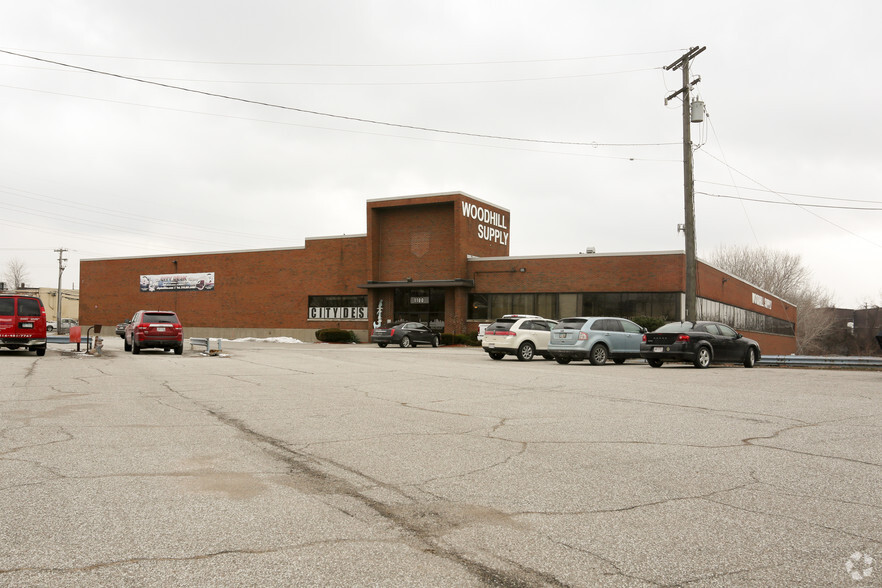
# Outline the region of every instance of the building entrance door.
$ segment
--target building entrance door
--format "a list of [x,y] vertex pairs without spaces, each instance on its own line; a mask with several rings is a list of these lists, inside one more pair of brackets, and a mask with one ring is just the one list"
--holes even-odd
[[444,326],[446,290],[442,288],[396,288],[394,294],[394,322],[414,321],[426,324],[434,330],[443,331]]

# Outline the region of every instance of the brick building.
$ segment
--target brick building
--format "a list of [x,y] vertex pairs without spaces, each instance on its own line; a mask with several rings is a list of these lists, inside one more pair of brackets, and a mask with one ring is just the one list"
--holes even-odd
[[[81,261],[81,324],[116,324],[140,309],[172,309],[179,313],[188,337],[291,336],[310,341],[318,328],[335,327],[356,331],[364,341],[374,326],[403,319],[422,321],[452,334],[478,330],[478,324],[509,312],[530,313],[555,318],[580,315],[653,316],[679,321],[685,309],[685,255],[682,251],[639,253],[510,257],[510,211],[459,192],[367,201],[367,234],[306,239],[304,247],[89,260]],[[697,268],[698,317],[725,321],[760,342],[764,353],[777,354],[795,352],[794,326],[797,312],[791,304],[700,261]]]

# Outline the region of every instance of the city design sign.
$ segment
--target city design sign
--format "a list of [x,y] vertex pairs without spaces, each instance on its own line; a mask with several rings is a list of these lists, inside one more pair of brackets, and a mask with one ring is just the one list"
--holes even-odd
[[503,214],[484,208],[468,202],[462,202],[463,217],[471,218],[480,222],[477,233],[479,238],[485,240],[490,241],[504,245],[508,245],[509,233],[506,224],[506,220]]

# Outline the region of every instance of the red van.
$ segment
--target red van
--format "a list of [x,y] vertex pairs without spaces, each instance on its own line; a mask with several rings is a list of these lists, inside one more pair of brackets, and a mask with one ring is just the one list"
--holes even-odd
[[47,346],[47,324],[45,310],[40,299],[32,296],[2,295],[0,299],[0,347],[6,347],[11,350],[22,348],[35,351],[38,356],[45,356]]

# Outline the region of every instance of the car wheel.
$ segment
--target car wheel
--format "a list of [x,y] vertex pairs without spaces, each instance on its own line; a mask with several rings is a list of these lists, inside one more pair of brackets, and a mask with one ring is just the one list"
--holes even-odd
[[622,358],[618,358],[613,360],[616,365],[620,365],[625,363],[626,360]]
[[137,341],[133,339],[132,344],[132,350],[131,350],[133,354],[139,354],[140,352],[140,348],[137,343]]
[[132,348],[129,342],[124,338],[124,351],[128,352],[131,351]]
[[489,353],[490,358],[494,360],[502,360],[506,354],[502,353],[495,352],[493,353]]
[[528,341],[521,344],[517,351],[517,356],[518,360],[523,361],[528,361],[532,360],[535,352],[535,348],[531,342]]
[[648,360],[647,360],[649,365],[654,368],[658,368],[662,366],[663,365],[663,361],[658,359],[650,359]]
[[570,363],[572,359],[568,358],[560,357],[556,357],[555,360],[558,363],[562,365],[566,365]]
[[41,347],[34,350],[36,351],[36,355],[41,357],[46,355],[46,349],[45,347]]
[[389,343],[377,343],[378,347],[382,348],[386,348],[388,344]]
[[432,339],[431,343],[432,347],[438,348],[440,341],[438,336],[434,336]]
[[410,337],[405,335],[406,336],[403,336],[400,342],[400,347],[404,348],[408,348],[412,347],[412,343]]
[[745,368],[751,368],[755,366],[756,360],[756,352],[754,347],[749,347],[745,358],[743,364]]
[[52,332],[54,331],[54,327],[52,325],[48,325],[47,328],[47,332]]
[[695,358],[693,362],[694,366],[701,369],[707,368],[711,362],[711,353],[710,348],[706,346],[702,346],[697,350]]
[[183,344],[180,345],[174,348],[174,353],[177,355],[182,355],[183,353]]
[[608,350],[604,344],[598,343],[591,348],[589,359],[591,364],[597,366],[605,364],[608,358]]

